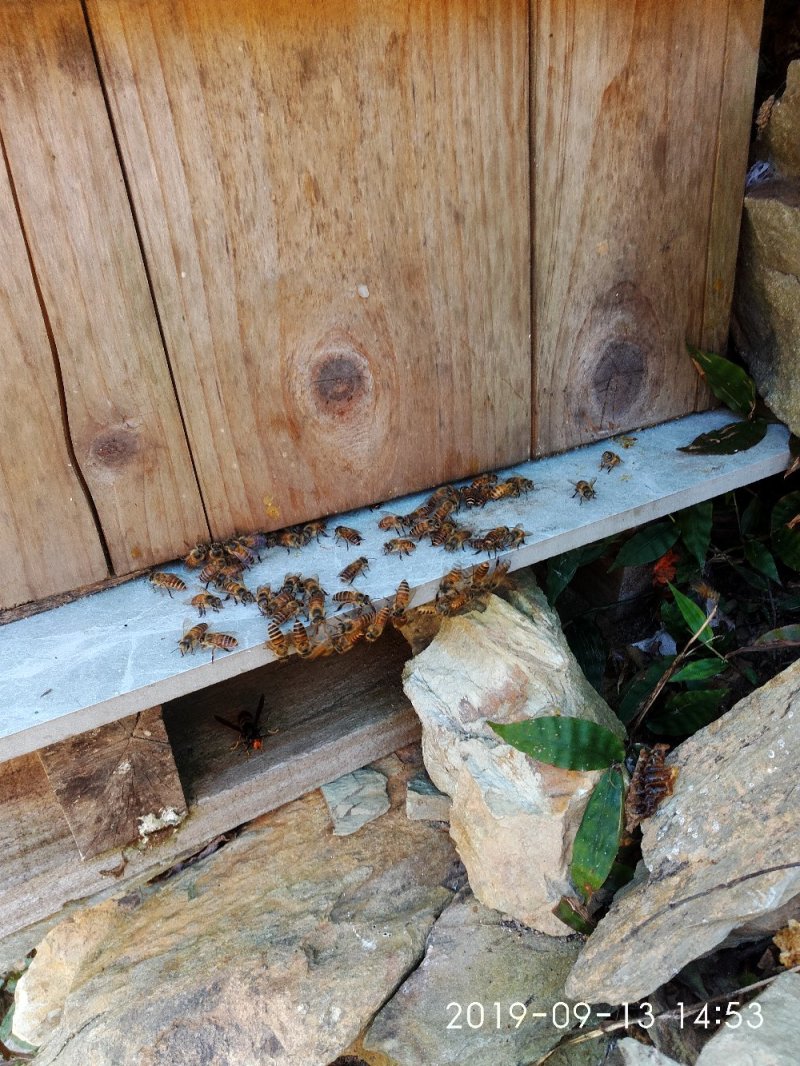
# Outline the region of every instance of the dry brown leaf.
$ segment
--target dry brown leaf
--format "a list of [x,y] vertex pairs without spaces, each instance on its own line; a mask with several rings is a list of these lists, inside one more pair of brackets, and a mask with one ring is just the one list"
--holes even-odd
[[800,965],[800,921],[791,918],[788,925],[782,929],[773,937],[773,941],[780,950],[779,962],[783,967],[790,968]]

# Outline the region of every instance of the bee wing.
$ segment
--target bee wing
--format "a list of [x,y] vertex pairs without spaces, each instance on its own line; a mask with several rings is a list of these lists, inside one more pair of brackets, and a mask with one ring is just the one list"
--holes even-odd
[[259,700],[253,721],[254,732],[258,730],[259,724],[264,707],[265,701],[265,694],[262,693]]
[[241,734],[241,730],[238,725],[225,718],[215,715],[214,717],[216,721],[228,727],[234,731],[238,734]]

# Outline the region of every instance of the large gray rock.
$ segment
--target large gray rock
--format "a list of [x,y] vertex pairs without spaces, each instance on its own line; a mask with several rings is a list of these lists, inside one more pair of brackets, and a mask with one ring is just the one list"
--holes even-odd
[[[551,938],[526,929],[478,903],[467,889],[446,909],[433,928],[424,960],[375,1018],[363,1041],[364,1050],[381,1052],[388,1066],[510,1066],[533,1062],[555,1045],[565,1033],[553,1026],[552,1004],[564,1000],[563,983],[580,947],[576,938]],[[605,1040],[579,1046],[551,1061],[576,1066],[591,1066],[604,1060]],[[508,1012],[510,1004],[525,1004],[526,1014],[519,1027]],[[531,1016],[538,1012],[547,1015],[541,1019]]]
[[736,339],[760,393],[774,412],[796,433],[800,433],[800,233],[800,60],[789,66],[785,93],[775,105],[758,147],[761,155],[769,157],[775,177],[753,187],[745,198],[734,302],[734,319]]
[[734,1028],[722,1026],[701,1052],[696,1066],[797,1066],[799,1058],[797,1031],[800,1014],[800,974],[786,972],[746,1005],[739,1005],[743,1021]]
[[457,857],[445,832],[404,816],[404,781],[392,811],[349,837],[333,837],[326,805],[318,791],[263,817],[217,853],[167,881],[78,912],[47,934],[18,990],[14,1028],[22,1038],[44,1046],[36,1062],[41,1066],[173,1066],[177,1064],[326,1066],[349,1045],[422,956],[430,927],[453,893],[443,886]]
[[445,620],[436,638],[405,667],[404,688],[422,721],[424,763],[436,787],[451,796],[450,831],[469,876],[470,885],[480,901],[548,934],[562,935],[565,927],[550,911],[569,887],[568,867],[572,842],[598,772],[572,772],[534,761],[500,740],[487,722],[511,722],[559,711],[566,716],[580,716],[605,725],[622,736],[623,727],[585,678],[566,643],[557,617],[538,589],[528,595],[529,617],[492,595],[485,610]]
[[773,929],[784,923],[789,912],[800,909],[800,837],[797,826],[797,784],[800,773],[800,665],[799,661],[678,747],[667,760],[680,768],[673,795],[643,824],[643,877],[638,877],[628,891],[617,896],[611,908],[587,942],[567,982],[567,994],[593,1002],[618,1003],[640,999],[667,981],[689,962],[711,951],[736,931],[763,929],[771,920]]

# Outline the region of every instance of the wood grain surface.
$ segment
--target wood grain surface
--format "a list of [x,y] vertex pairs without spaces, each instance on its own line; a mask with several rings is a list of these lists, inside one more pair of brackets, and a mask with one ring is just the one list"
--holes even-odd
[[53,357],[41,312],[5,165],[0,157],[0,357],[2,361],[2,386],[0,390],[0,609],[61,592],[73,587],[102,579],[108,572],[102,545],[87,499],[73,466],[65,432]]
[[167,813],[177,821],[186,816],[186,806],[169,741],[164,726],[159,706],[42,749],[39,754],[52,788],[62,808],[82,858],[86,859],[140,840],[141,820],[149,817],[156,821]]
[[530,446],[530,386],[527,73],[528,20],[525,0],[342,2],[315,3],[202,0],[89,0],[88,9],[207,511],[215,535],[267,524],[271,528],[359,505],[526,457]]
[[[7,0],[0,5],[0,127],[31,253],[58,355],[74,452],[96,507],[115,571],[120,574],[175,556],[208,532],[157,322],[89,38],[79,0]],[[17,315],[17,329],[27,329],[27,321]]]
[[709,404],[685,351],[686,340],[720,350],[726,342],[734,260],[733,249],[740,216],[747,136],[742,117],[752,105],[760,0],[699,0],[691,4],[650,0],[532,0],[532,47],[534,354],[534,453],[555,451],[639,425],[656,423]]

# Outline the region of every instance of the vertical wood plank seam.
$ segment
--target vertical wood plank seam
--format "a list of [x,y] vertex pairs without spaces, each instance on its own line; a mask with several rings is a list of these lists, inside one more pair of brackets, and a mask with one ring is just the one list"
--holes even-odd
[[530,426],[528,456],[533,458],[539,431],[539,414],[537,402],[537,386],[538,382],[536,352],[537,348],[536,293],[536,274],[537,268],[535,254],[536,214],[535,134],[536,130],[536,71],[534,67],[535,21],[536,0],[528,0],[528,35],[526,60],[528,67],[528,171],[529,193],[529,352],[531,377],[530,382]]
[[141,229],[132,194],[132,190],[123,155],[108,90],[99,57],[99,53],[87,6],[86,0],[80,0],[81,8],[107,116],[120,169],[141,259],[164,356],[187,449],[197,490],[204,516],[209,539],[213,539],[208,510],[201,486],[195,458],[191,447],[185,415],[181,404],[168,348],[160,310],[156,297],[150,266],[147,257]]
[[[720,78],[719,83],[718,112],[715,126],[716,134],[716,144],[714,158],[714,166],[709,187],[710,191],[707,215],[708,221],[705,248],[705,283],[703,287],[700,327],[701,337],[697,339],[703,344],[702,337],[706,330],[709,289],[712,280],[709,275],[709,265],[712,243],[712,229],[714,222],[714,198],[718,195],[717,183],[722,147],[722,115],[730,38],[731,6],[737,0],[728,0],[726,11],[726,19]],[[703,379],[698,373],[695,385],[694,409],[698,409],[701,399],[706,400],[706,390]]]
[[100,519],[98,510],[78,460],[72,440],[66,394],[58,350],[49,315],[33,259],[27,230],[24,221],[9,158],[7,152],[3,135],[0,129],[0,150],[7,175],[13,204],[23,241],[36,296],[50,348],[61,417],[61,425],[66,449],[74,473],[86,500],[104,557],[109,577],[114,575],[111,554]]

